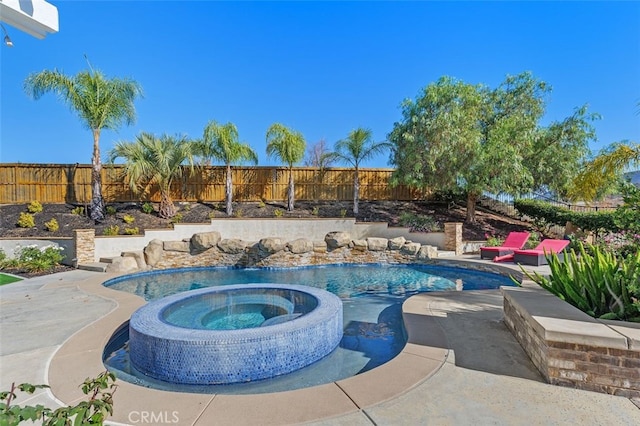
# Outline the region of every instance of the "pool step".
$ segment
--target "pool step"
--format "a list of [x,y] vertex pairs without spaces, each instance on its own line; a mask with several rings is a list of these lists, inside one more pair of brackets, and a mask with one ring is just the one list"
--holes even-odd
[[84,270],[98,272],[106,272],[107,267],[109,263],[99,262],[94,262],[90,263],[78,264],[77,268],[81,270]]

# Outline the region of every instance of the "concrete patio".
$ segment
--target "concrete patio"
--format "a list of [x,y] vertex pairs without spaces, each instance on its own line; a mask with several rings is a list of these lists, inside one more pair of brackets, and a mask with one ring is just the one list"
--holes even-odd
[[[499,290],[419,294],[405,301],[404,314],[409,342],[401,354],[389,363],[364,374],[337,382],[302,390],[260,395],[198,395],[150,390],[120,381],[114,400],[115,422],[131,424],[171,423],[183,425],[202,424],[333,424],[337,425],[406,424],[603,424],[640,425],[640,409],[629,399],[545,384],[538,372],[502,321],[502,297]],[[30,279],[0,287],[0,389],[8,390],[12,382],[49,383],[53,388],[27,397],[20,395],[17,403],[55,406],[61,402],[71,404],[83,396],[77,386],[87,377],[104,370],[100,360],[104,344],[111,334],[143,301],[136,296],[104,288],[100,284],[110,275],[77,270],[60,274]],[[155,422],[144,416],[145,412],[154,414]]]

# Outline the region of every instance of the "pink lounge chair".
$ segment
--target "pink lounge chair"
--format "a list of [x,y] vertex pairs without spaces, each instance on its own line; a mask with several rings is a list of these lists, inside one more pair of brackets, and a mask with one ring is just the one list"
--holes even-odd
[[564,249],[568,246],[570,242],[569,240],[545,239],[534,249],[526,250],[514,250],[514,262],[529,265],[538,266],[547,264],[546,255],[554,253],[562,260],[564,259]]
[[491,247],[480,247],[481,255],[481,259],[494,259],[494,258],[512,254],[515,250],[523,248],[530,235],[528,232],[510,232],[502,245],[503,246]]

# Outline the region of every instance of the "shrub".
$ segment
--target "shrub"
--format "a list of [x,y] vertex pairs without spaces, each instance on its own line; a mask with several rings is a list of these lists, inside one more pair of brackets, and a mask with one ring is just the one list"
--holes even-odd
[[29,213],[35,214],[43,211],[43,207],[41,203],[37,201],[33,201],[28,205],[27,209]]
[[525,245],[525,249],[532,249],[539,245],[541,241],[541,238],[540,233],[536,232],[532,232],[529,237]]
[[234,212],[234,217],[239,218],[243,217],[243,209],[236,209]]
[[144,202],[146,203],[143,203],[141,208],[143,212],[147,214],[151,214],[154,212],[154,208],[153,204],[149,202]]
[[111,236],[118,235],[120,230],[118,225],[110,225],[103,229],[103,235],[107,236]]
[[105,371],[93,379],[87,378],[80,387],[84,395],[90,395],[87,401],[81,401],[75,406],[66,406],[53,410],[42,405],[30,406],[21,406],[13,403],[18,397],[17,391],[32,394],[38,389],[48,388],[48,385],[32,385],[27,382],[16,386],[13,382],[9,391],[0,392],[0,425],[15,426],[25,421],[36,422],[41,421],[43,425],[70,425],[75,424],[80,425],[95,424],[102,425],[108,415],[113,414],[113,394],[116,388],[115,382],[116,378],[113,373]]
[[33,245],[20,248],[16,254],[16,267],[22,268],[28,272],[41,272],[50,270],[57,266],[64,258],[61,252],[64,248],[53,246],[40,247]]
[[59,225],[56,219],[54,218],[50,219],[52,220],[47,221],[44,225],[47,230],[51,232],[54,232],[59,230]]
[[502,238],[493,234],[487,233],[486,232],[485,237],[487,239],[486,244],[487,247],[497,247],[501,246],[504,241],[504,238]]
[[312,215],[317,216],[319,215],[319,206],[318,208],[317,206],[313,208],[311,212]]
[[551,272],[550,277],[543,277],[537,273],[531,274],[525,271],[528,277],[552,293],[593,317],[604,319],[616,319],[640,322],[640,251],[625,258],[617,257],[614,253],[603,251],[596,246],[590,247],[588,251],[580,243],[577,256],[575,249],[566,255],[565,261],[560,261],[556,254],[549,256],[548,261]]
[[210,219],[214,219],[215,217],[215,211],[211,211],[210,213],[209,211],[208,218]]
[[115,215],[117,212],[117,208],[116,210],[115,206],[106,206],[105,211],[107,212],[105,213],[112,216]]
[[549,203],[537,200],[523,199],[514,200],[514,206],[520,214],[528,216],[542,229],[549,224],[563,226],[570,221],[576,226],[584,230],[599,233],[604,231],[615,232],[621,228],[614,222],[615,212],[611,211],[583,212],[575,212],[563,207],[559,207]]
[[347,210],[345,209],[341,209],[340,212],[340,216],[341,218],[345,218],[347,214]]
[[131,228],[125,227],[123,232],[124,232],[125,235],[138,235],[139,233],[139,229],[140,228],[136,227]]
[[82,206],[77,206],[71,210],[71,213],[75,215],[84,215],[84,207]]
[[282,217],[284,213],[281,209],[275,209],[274,212],[274,216],[277,217]]
[[7,256],[3,249],[0,248],[0,264],[1,264],[6,261],[7,257]]
[[179,223],[183,221],[184,218],[182,213],[176,213],[170,221],[173,224]]
[[261,201],[259,202],[257,207],[260,208],[261,208],[261,209],[266,207],[266,203],[263,201]]
[[441,226],[433,217],[429,216],[422,215],[418,215],[412,212],[402,212],[400,216],[399,221],[400,225],[409,228],[411,232],[437,232],[441,230]]
[[33,215],[30,213],[21,212],[19,218],[17,222],[17,226],[23,228],[30,228],[35,227],[35,221]]
[[131,215],[127,214],[125,214],[122,219],[126,224],[130,224],[134,223],[135,219],[135,217]]

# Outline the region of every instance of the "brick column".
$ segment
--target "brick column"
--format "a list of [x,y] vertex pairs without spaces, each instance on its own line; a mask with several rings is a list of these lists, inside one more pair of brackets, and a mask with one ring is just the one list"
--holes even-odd
[[95,262],[95,229],[80,229],[78,230],[74,230],[75,250],[76,254],[75,259],[75,265]]
[[448,251],[454,251],[457,256],[463,254],[462,231],[462,223],[445,223],[444,226],[445,238],[444,245],[444,249]]

